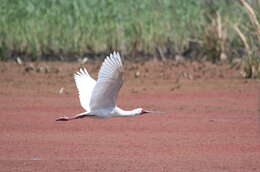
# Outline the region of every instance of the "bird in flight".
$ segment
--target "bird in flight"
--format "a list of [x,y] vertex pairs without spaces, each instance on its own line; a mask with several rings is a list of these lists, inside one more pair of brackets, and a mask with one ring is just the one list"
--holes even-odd
[[88,117],[92,116],[101,117],[126,116],[135,116],[153,112],[154,111],[149,111],[139,108],[133,110],[127,111],[120,108],[116,106],[116,102],[120,88],[122,87],[123,81],[123,63],[121,58],[118,52],[114,52],[107,56],[102,65],[99,72],[97,82],[90,76],[85,68],[74,74],[75,83],[79,93],[79,97],[81,106],[87,111],[76,115],[72,117],[67,117],[65,116],[57,118],[56,121],[66,121]]

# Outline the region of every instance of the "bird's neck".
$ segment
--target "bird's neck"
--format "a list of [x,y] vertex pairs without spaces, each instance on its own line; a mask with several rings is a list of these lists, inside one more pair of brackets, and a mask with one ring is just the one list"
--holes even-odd
[[138,115],[135,110],[136,109],[132,110],[127,111],[129,110],[124,110],[117,107],[115,109],[115,115],[118,116],[134,116]]

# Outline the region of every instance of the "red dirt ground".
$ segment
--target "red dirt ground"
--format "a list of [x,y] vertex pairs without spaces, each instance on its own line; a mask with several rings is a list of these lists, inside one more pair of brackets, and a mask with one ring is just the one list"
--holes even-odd
[[[120,92],[118,103],[120,107],[127,109],[141,107],[165,112],[165,114],[154,114],[125,118],[94,119],[89,118],[66,122],[56,122],[55,118],[64,115],[72,115],[84,111],[80,106],[73,80],[72,75],[81,65],[74,63],[33,63],[32,71],[28,68],[29,64],[23,65],[1,62],[0,67],[0,171],[110,171],[142,171],[157,172],[186,171],[215,172],[260,171],[260,105],[259,101],[260,93],[260,80],[247,80],[241,79],[238,69],[231,69],[229,65],[214,65],[205,63],[201,64],[190,62],[183,64],[155,62],[149,62],[141,64],[127,63],[125,77],[125,83]],[[85,66],[96,76],[99,62],[90,62]],[[60,88],[64,88],[63,93],[59,93]],[[48,70],[44,71],[44,66],[48,66]],[[36,71],[37,66],[43,66]]]

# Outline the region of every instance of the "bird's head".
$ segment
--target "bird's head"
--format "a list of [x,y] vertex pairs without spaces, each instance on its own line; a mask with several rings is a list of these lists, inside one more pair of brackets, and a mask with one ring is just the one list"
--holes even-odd
[[141,115],[146,113],[150,113],[150,111],[145,110],[141,108],[138,108],[134,110],[136,114],[137,115]]

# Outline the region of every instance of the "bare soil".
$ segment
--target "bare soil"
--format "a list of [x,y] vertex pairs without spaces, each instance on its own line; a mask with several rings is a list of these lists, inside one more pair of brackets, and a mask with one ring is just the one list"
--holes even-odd
[[[0,62],[0,171],[60,171],[64,172],[69,171],[125,171],[147,171],[151,172],[168,171],[184,171],[217,172],[260,171],[260,80],[242,80],[238,67],[231,68],[230,65],[190,62],[179,64],[172,61],[161,62],[151,61],[144,63],[126,62],[125,83],[119,94],[118,105],[125,109],[140,107],[150,110],[156,110],[166,112],[162,114],[149,114],[137,117],[98,119],[89,118],[66,122],[56,122],[55,118],[64,115],[72,115],[82,112],[72,76],[82,65],[75,63],[52,62],[28,63],[21,65],[10,62]],[[97,62],[88,62],[85,66],[92,75],[96,77],[100,64],[97,60]]]

